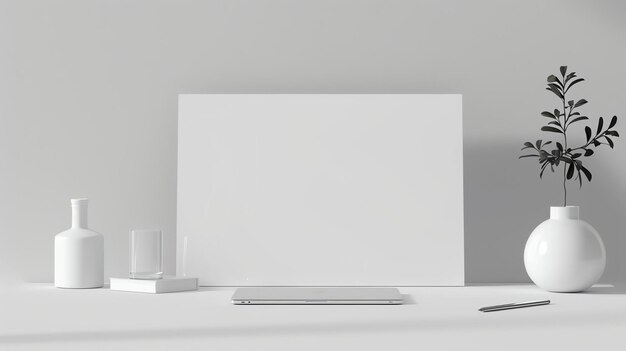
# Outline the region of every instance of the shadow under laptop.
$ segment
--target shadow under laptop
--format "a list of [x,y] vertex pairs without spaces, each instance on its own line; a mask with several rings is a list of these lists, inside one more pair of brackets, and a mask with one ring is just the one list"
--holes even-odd
[[401,294],[403,299],[403,304],[406,305],[416,305],[417,303],[413,296],[409,294]]

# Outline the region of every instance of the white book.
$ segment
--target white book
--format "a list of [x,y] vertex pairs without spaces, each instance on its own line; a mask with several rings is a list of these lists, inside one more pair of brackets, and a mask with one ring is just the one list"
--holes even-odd
[[198,279],[196,278],[169,276],[165,276],[161,279],[154,279],[148,280],[124,278],[110,278],[110,289],[112,290],[133,292],[150,293],[164,293],[197,290],[198,288]]

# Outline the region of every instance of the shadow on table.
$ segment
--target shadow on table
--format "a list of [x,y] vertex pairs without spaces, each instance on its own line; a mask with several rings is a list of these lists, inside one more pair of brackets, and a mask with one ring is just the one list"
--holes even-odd
[[210,339],[222,339],[248,337],[321,336],[336,336],[372,334],[406,333],[461,332],[475,331],[508,332],[522,329],[529,330],[544,330],[558,324],[560,328],[593,326],[595,327],[624,325],[622,311],[598,314],[592,313],[543,314],[538,317],[534,314],[524,314],[523,310],[512,311],[508,315],[500,314],[484,314],[477,311],[475,315],[457,316],[414,316],[414,319],[389,321],[366,320],[362,321],[332,322],[327,321],[299,323],[292,321],[267,324],[256,324],[242,323],[234,325],[225,325],[185,328],[168,328],[71,332],[60,332],[9,334],[0,334],[0,350],[3,345],[86,342],[115,342],[147,340]]
[[588,294],[601,294],[605,295],[618,294],[616,295],[622,294],[626,294],[626,285],[595,285],[581,293]]
[[[565,294],[587,294],[610,295],[617,295],[626,294],[626,284],[597,284],[586,290],[581,292],[569,293],[562,293]],[[522,288],[527,289],[533,289],[538,292],[548,292],[533,284],[511,283],[504,284],[486,283],[468,283],[465,287],[509,287],[513,289],[518,289]],[[557,294],[562,294],[560,293],[554,293]]]
[[412,295],[408,294],[402,294],[403,302],[404,305],[415,305],[417,304],[416,301]]

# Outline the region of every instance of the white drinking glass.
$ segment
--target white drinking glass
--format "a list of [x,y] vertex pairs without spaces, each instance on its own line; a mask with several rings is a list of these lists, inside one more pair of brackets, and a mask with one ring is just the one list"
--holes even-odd
[[129,276],[133,279],[161,279],[163,275],[162,252],[162,230],[131,230],[129,238],[130,242],[130,261]]

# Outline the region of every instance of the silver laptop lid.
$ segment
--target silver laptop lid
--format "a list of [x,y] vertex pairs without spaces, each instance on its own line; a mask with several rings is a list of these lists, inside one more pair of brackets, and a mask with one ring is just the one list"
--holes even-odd
[[246,287],[244,288],[238,288],[232,296],[232,303],[241,305],[246,304],[383,304],[387,305],[392,304],[403,304],[403,299],[397,288],[345,287]]

